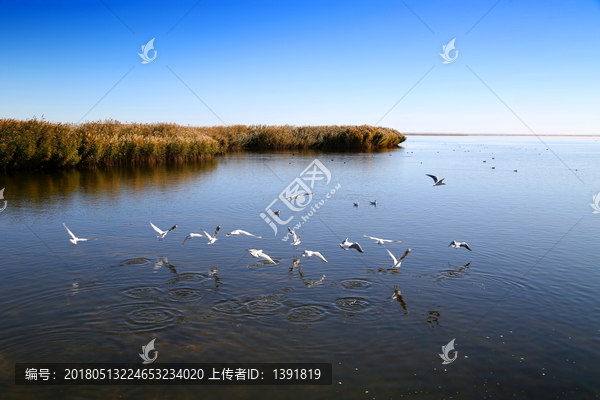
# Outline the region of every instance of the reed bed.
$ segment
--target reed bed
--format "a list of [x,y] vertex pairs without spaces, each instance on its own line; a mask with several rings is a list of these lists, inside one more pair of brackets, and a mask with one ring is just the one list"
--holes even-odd
[[391,148],[404,141],[406,137],[394,129],[368,126],[293,126],[240,125],[205,127],[182,126],[172,123],[156,123],[148,124],[126,123],[110,120],[77,124],[54,123],[35,119],[30,120],[0,119],[0,169],[27,169],[126,164],[131,163],[158,163],[170,161],[184,161],[209,157],[232,150],[249,149],[320,149],[337,150]]

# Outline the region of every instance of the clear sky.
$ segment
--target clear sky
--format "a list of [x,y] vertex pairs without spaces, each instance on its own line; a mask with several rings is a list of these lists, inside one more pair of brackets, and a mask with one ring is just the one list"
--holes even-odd
[[[235,1],[231,0],[143,1],[90,0],[86,1],[0,1],[0,118],[30,119],[34,116],[59,123],[112,118],[124,122],[173,122],[185,125],[255,124],[325,125],[330,124],[377,124],[395,128],[403,132],[478,133],[528,133],[545,134],[600,134],[600,0],[557,1],[493,0],[460,1],[374,0],[277,0]],[[442,46],[454,39],[458,57],[452,63],[442,64]],[[155,61],[142,65],[141,46],[154,38]]]

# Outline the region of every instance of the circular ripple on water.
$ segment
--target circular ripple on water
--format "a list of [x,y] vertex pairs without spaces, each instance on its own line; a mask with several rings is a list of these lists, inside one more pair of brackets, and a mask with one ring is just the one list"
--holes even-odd
[[250,313],[256,315],[265,315],[274,314],[282,305],[281,300],[284,296],[280,294],[278,295],[271,295],[263,296],[260,298],[246,303],[246,310]]
[[361,312],[366,310],[370,308],[370,304],[365,298],[357,297],[345,297],[336,300],[334,302],[337,308],[343,311],[350,312]]
[[135,310],[128,314],[127,319],[128,324],[135,330],[149,331],[162,329],[172,324],[176,318],[180,318],[184,315],[179,310],[170,308],[160,307],[153,308],[147,308]]
[[153,298],[158,296],[162,293],[158,288],[154,287],[138,287],[136,288],[132,288],[124,290],[123,293],[125,296],[136,299],[144,299]]
[[178,288],[176,289],[170,290],[167,296],[169,300],[180,302],[186,302],[193,301],[199,299],[203,297],[205,293],[201,291],[196,289],[186,288]]
[[316,305],[305,305],[291,309],[285,317],[288,321],[293,322],[306,323],[311,322],[315,322],[325,317],[327,313],[324,308]]
[[355,290],[360,290],[365,289],[371,286],[371,283],[367,281],[358,279],[348,279],[343,281],[341,285],[346,289]]
[[214,310],[222,313],[231,314],[242,314],[243,312],[244,304],[234,300],[226,300],[217,303],[213,307]]

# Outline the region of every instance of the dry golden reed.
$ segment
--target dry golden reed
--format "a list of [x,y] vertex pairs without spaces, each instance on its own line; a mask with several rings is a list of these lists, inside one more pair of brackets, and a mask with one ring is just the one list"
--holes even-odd
[[337,150],[391,148],[406,140],[405,136],[394,129],[368,126],[292,126],[240,125],[205,127],[182,126],[172,123],[154,123],[148,124],[126,123],[110,120],[77,124],[53,123],[35,119],[30,120],[0,119],[0,168],[4,169],[108,165],[141,162],[157,162],[203,158],[237,149],[316,149]]

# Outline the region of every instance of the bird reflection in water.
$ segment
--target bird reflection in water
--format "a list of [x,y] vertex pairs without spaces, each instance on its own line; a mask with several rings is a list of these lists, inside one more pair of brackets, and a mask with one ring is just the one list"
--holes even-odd
[[66,295],[67,299],[67,305],[70,305],[70,301],[72,297],[76,295],[79,291],[79,283],[75,282],[71,284],[71,288],[67,291]]
[[437,280],[433,282],[434,284],[439,282],[445,279],[446,278],[460,278],[464,276],[469,267],[471,263],[472,262],[470,262],[465,265],[461,267],[450,265],[452,264],[448,263],[451,268],[454,268],[452,269],[443,271],[439,274],[441,275]]
[[308,288],[321,284],[326,276],[325,274],[318,280],[306,280],[302,272],[302,268],[300,264],[301,259],[293,259],[293,263],[292,267],[289,272],[290,272],[290,274],[294,272],[297,267],[298,267],[298,269],[299,275],[304,285],[305,284]]
[[154,270],[153,273],[157,273],[163,265],[168,265],[168,259],[165,257],[158,259],[154,266]]
[[397,300],[400,304],[403,309],[404,309],[405,313],[405,314],[409,314],[411,312],[407,310],[406,304],[403,299],[401,293],[401,292],[398,288],[398,286],[394,286],[394,292],[391,298],[393,300]]
[[209,278],[213,278],[215,285],[216,289],[217,287],[217,290],[222,283],[217,275],[218,273],[218,268],[213,266],[208,273]]

